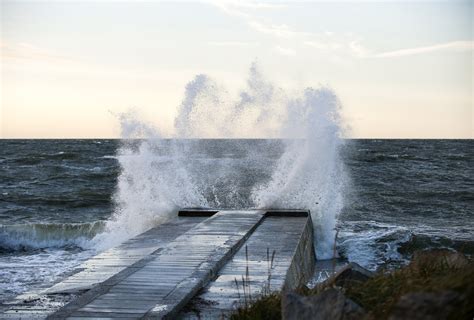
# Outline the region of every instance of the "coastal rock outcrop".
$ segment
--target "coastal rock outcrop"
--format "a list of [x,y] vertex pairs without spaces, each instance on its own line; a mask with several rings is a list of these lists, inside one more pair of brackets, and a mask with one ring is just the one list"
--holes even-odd
[[449,316],[459,307],[462,302],[461,297],[458,293],[451,291],[444,291],[442,292],[415,292],[406,294],[400,298],[393,308],[392,313],[388,319],[391,320],[403,320],[407,319],[420,320],[432,320],[449,319]]
[[340,270],[327,280],[327,282],[335,285],[339,287],[345,287],[350,284],[356,282],[364,282],[373,277],[374,273],[362,267],[356,263],[353,262],[348,264]]
[[442,266],[452,269],[457,269],[462,268],[468,265],[469,261],[466,256],[459,252],[453,251],[446,249],[432,249],[430,250],[420,251],[416,251],[413,256],[410,266],[412,268],[422,269]]
[[326,319],[343,320],[361,319],[365,313],[361,307],[349,298],[345,297],[341,290],[330,288],[316,295],[310,296],[302,296],[295,293],[289,293],[285,295],[282,304],[282,319],[287,320]]

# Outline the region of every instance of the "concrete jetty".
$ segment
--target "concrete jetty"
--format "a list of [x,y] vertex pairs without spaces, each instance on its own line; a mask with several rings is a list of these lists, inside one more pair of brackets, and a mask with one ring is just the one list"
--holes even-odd
[[263,294],[275,291],[292,289],[308,281],[313,273],[315,260],[313,244],[313,231],[310,213],[305,210],[218,210],[186,209],[180,211],[177,218],[152,229],[94,257],[80,266],[75,273],[48,289],[35,293],[25,294],[3,305],[0,318],[13,319],[178,319],[219,318],[230,313],[241,305]]

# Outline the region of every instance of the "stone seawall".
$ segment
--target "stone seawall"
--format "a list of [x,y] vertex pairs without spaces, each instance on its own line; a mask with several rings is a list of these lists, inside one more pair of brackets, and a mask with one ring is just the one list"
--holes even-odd
[[316,259],[314,244],[314,234],[312,221],[310,213],[308,214],[308,218],[297,247],[289,269],[286,275],[286,280],[283,289],[284,291],[295,289],[308,282],[312,278],[314,271]]

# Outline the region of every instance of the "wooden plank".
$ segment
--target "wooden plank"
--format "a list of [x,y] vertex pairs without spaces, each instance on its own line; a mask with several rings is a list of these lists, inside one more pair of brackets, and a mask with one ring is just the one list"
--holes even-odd
[[[170,315],[176,313],[181,305],[186,304],[200,288],[207,284],[212,277],[250,235],[264,217],[264,212],[256,211],[233,211],[232,213],[226,212],[220,212],[202,221],[166,244],[159,253],[149,257],[148,261],[138,268],[115,283],[106,281],[97,285],[102,289],[97,295],[81,301],[76,301],[56,313],[50,318],[83,316],[85,312],[119,314],[124,313],[137,314],[140,310],[141,316],[154,317],[160,315]],[[151,296],[157,299],[140,299],[140,297],[149,297]],[[127,301],[126,308],[121,301]]]
[[[164,247],[169,242],[201,222],[204,218],[189,218],[183,217],[171,222],[163,224],[125,242],[119,246],[106,251],[85,262],[77,269],[84,269],[61,282],[42,292],[45,294],[66,293],[73,293],[88,289],[103,282],[138,261]],[[153,244],[143,247],[143,243],[136,239],[146,239],[148,236],[153,237]],[[70,279],[80,279],[80,282],[71,282]]]
[[[254,298],[266,291],[281,290],[285,283],[286,276],[291,264],[302,233],[306,225],[311,222],[307,215],[299,212],[289,214],[284,211],[280,214],[266,214],[266,217],[247,241],[234,256],[219,272],[216,279],[207,285],[198,296],[191,300],[190,304],[198,306],[200,317],[204,319],[211,318],[217,314],[225,314],[244,302],[244,285],[247,296]],[[180,313],[179,318],[194,319],[198,316],[191,311]],[[270,261],[275,250],[273,265]],[[205,304],[199,303],[206,300]],[[184,308],[190,310],[193,308]]]

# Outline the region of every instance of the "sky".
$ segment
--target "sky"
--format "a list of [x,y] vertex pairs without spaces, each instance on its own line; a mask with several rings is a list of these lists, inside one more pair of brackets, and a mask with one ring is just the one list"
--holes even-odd
[[231,90],[237,91],[244,87],[250,65],[256,61],[266,77],[290,91],[310,86],[328,86],[335,91],[343,106],[342,115],[350,138],[474,138],[473,85],[474,41],[473,36],[474,1],[304,1],[273,2],[211,1],[194,2],[132,1],[17,1],[1,0],[0,45],[1,51],[0,80],[0,138],[116,138],[120,136],[118,115],[131,109],[169,134],[173,134],[173,121],[183,97],[186,84],[197,74],[206,74]]

